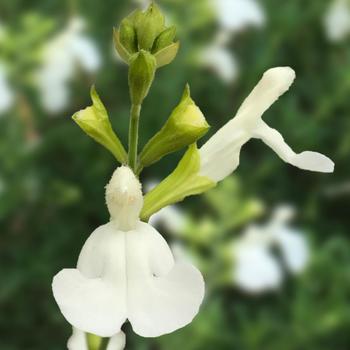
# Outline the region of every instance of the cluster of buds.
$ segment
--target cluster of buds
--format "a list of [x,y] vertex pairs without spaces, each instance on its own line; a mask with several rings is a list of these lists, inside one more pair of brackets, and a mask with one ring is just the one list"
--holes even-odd
[[176,56],[179,48],[179,42],[174,42],[176,34],[176,30],[175,26],[166,27],[164,16],[156,4],[152,2],[146,11],[137,10],[122,20],[119,29],[114,28],[114,41],[115,47],[121,58],[130,66],[129,77],[129,81],[132,103],[138,106],[147,95],[150,87],[153,81],[156,69],[172,62]]

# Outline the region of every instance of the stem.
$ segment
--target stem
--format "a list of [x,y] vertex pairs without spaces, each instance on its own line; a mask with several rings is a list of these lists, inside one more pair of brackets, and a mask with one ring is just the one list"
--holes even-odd
[[130,113],[129,136],[129,143],[128,164],[131,169],[136,173],[137,172],[137,168],[138,146],[138,136],[139,124],[139,120],[141,109],[141,105],[132,105]]
[[111,338],[102,338],[101,341],[100,345],[98,350],[106,350],[108,346],[110,339]]

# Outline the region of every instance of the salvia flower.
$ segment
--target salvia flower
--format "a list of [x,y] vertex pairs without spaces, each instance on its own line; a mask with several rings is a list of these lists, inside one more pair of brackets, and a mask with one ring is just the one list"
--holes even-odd
[[302,232],[290,227],[289,222],[294,214],[293,208],[286,206],[281,206],[276,209],[271,221],[266,224],[259,226],[250,226],[243,234],[240,238],[235,241],[233,246],[234,262],[233,278],[237,286],[246,291],[254,293],[258,293],[279,288],[283,280],[283,269],[281,263],[272,253],[272,248],[277,248],[281,256],[284,266],[293,274],[300,274],[305,268],[309,260],[309,246]]
[[[87,339],[89,336],[82,331],[78,329],[73,327],[73,331],[71,336],[68,340],[67,345],[68,350],[89,350],[88,347]],[[111,337],[108,343],[106,350],[123,350],[125,347],[126,339],[125,335],[122,331]],[[95,342],[99,342],[102,340],[97,338]],[[96,344],[96,349],[98,348],[99,344]]]
[[200,272],[188,263],[175,263],[170,248],[160,234],[150,225],[140,221],[139,217],[143,202],[140,183],[128,167],[124,166],[116,170],[106,188],[106,201],[111,218],[110,222],[97,228],[87,240],[81,251],[76,269],[64,269],[55,276],[53,282],[54,296],[65,318],[77,329],[104,337],[109,337],[119,332],[122,325],[128,319],[137,334],[147,337],[154,337],[171,332],[190,323],[197,313],[204,295],[204,283]]

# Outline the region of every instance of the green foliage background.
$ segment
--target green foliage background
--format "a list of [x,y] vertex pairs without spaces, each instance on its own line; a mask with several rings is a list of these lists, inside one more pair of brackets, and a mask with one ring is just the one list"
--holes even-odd
[[[341,350],[350,348],[350,292],[349,191],[329,192],[349,182],[350,139],[349,135],[350,39],[337,44],[327,42],[321,20],[330,2],[321,0],[265,0],[261,2],[266,10],[267,24],[263,30],[251,29],[239,34],[230,45],[240,61],[240,78],[231,86],[226,86],[213,74],[196,65],[194,59],[200,48],[214,37],[217,25],[214,15],[204,0],[161,0],[160,4],[177,24],[182,45],[178,58],[170,65],[157,72],[156,81],[144,105],[141,121],[141,144],[145,143],[162,125],[179,99],[186,81],[190,83],[193,97],[204,113],[214,132],[231,116],[267,68],[279,65],[290,65],[296,70],[298,78],[290,91],[266,113],[265,120],[279,130],[297,151],[312,149],[329,155],[336,162],[336,172],[331,175],[304,172],[283,163],[261,142],[253,141],[243,148],[240,167],[234,175],[240,190],[227,189],[225,183],[206,196],[187,199],[184,205],[194,222],[189,230],[193,236],[202,234],[201,221],[210,216],[212,238],[206,242],[211,247],[219,236],[224,242],[235,235],[254,214],[223,230],[216,229],[221,221],[241,216],[248,198],[261,198],[268,208],[285,201],[294,203],[298,209],[300,222],[307,229],[314,248],[314,256],[307,272],[298,279],[290,280],[279,293],[253,297],[240,293],[228,284],[220,283],[210,292],[200,314],[191,325],[170,335],[155,339],[141,339],[126,325],[128,349],[176,349],[193,350],[220,349],[319,350],[332,348]],[[63,349],[71,330],[58,310],[51,293],[51,279],[61,268],[74,266],[82,245],[93,229],[108,220],[104,199],[104,187],[116,165],[113,157],[83,134],[70,118],[73,113],[89,104],[89,86],[95,79],[100,95],[108,109],[115,129],[126,145],[129,107],[126,66],[116,63],[112,54],[112,27],[135,6],[126,0],[79,0],[75,1],[2,0],[0,4],[0,19],[10,25],[15,47],[13,51],[4,53],[13,66],[12,80],[18,90],[18,103],[0,122],[0,174],[5,187],[0,197],[0,350],[48,350]],[[77,72],[78,78],[72,83],[73,97],[70,107],[57,117],[51,118],[42,110],[28,72],[37,64],[38,51],[43,40],[62,27],[73,13],[81,14],[88,22],[90,35],[95,39],[103,56],[103,66],[96,79]],[[144,178],[161,178],[171,171],[180,157],[181,153],[168,157],[145,171]],[[40,142],[34,147],[28,147],[28,138],[34,129]],[[218,262],[217,256],[203,253],[209,266]],[[193,252],[201,251],[201,242],[193,238],[191,245]],[[225,192],[225,201],[215,199],[215,193],[220,196]],[[221,273],[219,264],[214,275]]]

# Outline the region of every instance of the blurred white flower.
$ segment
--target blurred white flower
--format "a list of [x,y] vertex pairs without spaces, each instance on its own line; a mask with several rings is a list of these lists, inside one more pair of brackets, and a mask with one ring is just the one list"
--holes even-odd
[[283,280],[283,268],[277,258],[272,253],[272,248],[278,248],[285,266],[291,273],[296,274],[302,272],[305,268],[309,259],[309,246],[302,232],[296,230],[290,227],[289,222],[294,214],[294,210],[290,207],[285,206],[281,206],[276,209],[272,219],[267,224],[259,226],[250,226],[239,239],[235,240],[233,247],[234,261],[234,265],[233,278],[238,287],[248,292],[254,293],[258,293],[279,288]]
[[238,67],[237,62],[235,57],[226,46],[216,42],[213,43],[213,44],[205,48],[202,52],[200,56],[200,62],[202,66],[207,67],[213,70],[217,75],[224,83],[228,84],[235,80],[237,76],[238,72]]
[[69,81],[73,78],[77,64],[88,73],[94,73],[100,66],[101,62],[101,58],[96,46],[84,33],[85,23],[81,18],[73,18],[69,23],[67,28],[53,38],[45,47],[43,53],[43,63],[37,74],[37,82],[40,93],[43,106],[48,112],[55,113],[60,111],[66,107],[69,102]]
[[190,323],[197,313],[204,296],[204,281],[199,271],[193,266],[185,262],[175,262],[171,250],[160,234],[150,225],[140,221],[139,215],[143,205],[141,185],[128,167],[124,166],[116,170],[106,188],[106,201],[111,217],[110,222],[97,228],[87,240],[81,251],[76,269],[64,269],[55,276],[53,282],[54,297],[65,317],[75,328],[104,337],[112,336],[120,331],[122,325],[128,318],[136,334],[146,337],[153,337],[172,332]]
[[149,220],[149,224],[156,228],[162,226],[170,233],[177,234],[181,231],[185,224],[185,215],[179,207],[174,205],[168,206],[163,208],[159,211],[151,216]]
[[220,25],[220,29],[212,43],[202,50],[199,57],[199,62],[202,66],[207,67],[213,70],[223,82],[228,84],[233,82],[237,78],[239,69],[237,61],[233,53],[229,50],[227,46],[232,37],[232,35],[250,26],[261,27],[265,24],[265,15],[263,10],[259,3],[253,0],[212,0],[213,6],[217,13],[218,21]]
[[222,28],[223,29],[234,33],[243,29],[249,26],[255,26],[262,27],[265,23],[265,14],[263,9],[257,0],[212,0],[217,12],[219,22]]
[[350,33],[350,2],[347,0],[333,0],[329,7],[329,8],[324,18],[324,23],[327,37],[331,41],[335,42],[340,41],[346,38]]
[[[184,213],[178,206],[174,205],[169,206],[165,207],[160,210],[156,213],[151,216],[149,220],[149,224],[156,228],[160,228],[162,226],[170,233],[175,234],[179,234],[184,227],[186,218]],[[144,187],[146,193],[150,191],[160,183],[156,180],[149,180],[145,182]]]
[[220,181],[233,172],[239,166],[241,147],[252,138],[256,138],[260,139],[277,153],[281,159],[288,163],[301,169],[322,172],[334,172],[334,163],[327,157],[317,152],[305,151],[301,153],[295,153],[285,141],[282,136],[277,130],[272,128],[262,120],[262,115],[281,95],[287,91],[292,84],[295,78],[295,73],[290,67],[276,67],[265,72],[262,78],[240,107],[235,117],[226,124],[209,139],[199,150],[200,159],[201,165],[200,170],[200,174],[207,177],[215,182]]
[[[68,350],[88,350],[88,346],[86,336],[86,334],[82,331],[78,329],[73,327],[73,332],[67,343],[67,346]],[[115,335],[110,338],[108,345],[106,350],[123,350],[125,347],[126,339],[125,334],[121,331]]]
[[6,66],[0,62],[0,116],[3,112],[4,113],[10,109],[14,102],[14,93],[10,86],[8,81],[8,77],[7,73]]

